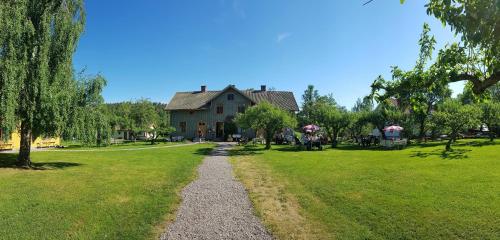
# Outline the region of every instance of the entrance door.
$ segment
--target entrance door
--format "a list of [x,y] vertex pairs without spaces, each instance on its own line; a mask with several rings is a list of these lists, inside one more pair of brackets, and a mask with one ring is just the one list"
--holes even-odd
[[203,138],[207,137],[206,136],[207,128],[206,123],[205,123],[201,121],[198,124],[198,131],[197,136]]
[[216,125],[216,138],[222,138],[224,135],[224,123],[222,122],[217,122]]

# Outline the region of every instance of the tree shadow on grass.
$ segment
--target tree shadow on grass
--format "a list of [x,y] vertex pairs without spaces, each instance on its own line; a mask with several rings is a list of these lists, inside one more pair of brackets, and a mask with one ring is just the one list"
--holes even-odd
[[[456,146],[469,146],[474,147],[491,146],[500,144],[496,141],[491,142],[489,139],[477,139],[470,141],[460,139],[456,142],[451,145]],[[445,146],[448,140],[444,140],[440,141],[432,141],[421,143],[416,143],[414,146],[421,148],[425,148],[441,146]]]
[[213,148],[208,147],[206,148],[200,148],[195,150],[194,154],[205,156],[210,155],[210,154],[213,150]]
[[[34,162],[33,161],[31,170],[49,170],[62,169],[66,168],[71,167],[81,166],[82,164],[78,163],[68,162]],[[12,154],[7,153],[3,154],[0,154],[0,168],[5,168],[24,169],[17,166],[16,163],[17,158],[17,154]]]
[[252,155],[263,154],[263,150],[264,151],[266,150],[260,146],[256,145],[244,145],[243,147],[239,148],[234,148],[230,150],[229,151],[229,155],[234,156],[245,156]]
[[466,153],[471,151],[473,150],[465,149],[455,149],[451,151],[446,151],[437,149],[437,150],[432,151],[428,152],[418,151],[413,151],[410,157],[414,157],[425,158],[432,156],[437,156],[443,159],[455,160],[468,158],[467,154]]
[[[299,146],[285,146],[287,147],[283,147],[275,150],[282,152],[297,152],[306,151],[306,149]],[[318,149],[314,149],[315,151]]]
[[364,147],[357,144],[340,144],[342,145],[338,145],[336,148],[332,148],[330,149],[348,150],[362,150],[379,151],[383,151],[394,150],[392,149],[388,149],[383,147],[379,145],[373,145],[368,147]]
[[497,145],[499,144],[495,141],[491,142],[492,141],[488,140],[484,139],[486,140],[478,140],[463,142],[454,143],[453,146],[468,146],[475,147],[492,146]]

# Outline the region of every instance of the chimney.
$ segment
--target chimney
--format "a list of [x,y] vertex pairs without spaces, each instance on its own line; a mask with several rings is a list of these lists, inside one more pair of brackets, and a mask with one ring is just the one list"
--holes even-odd
[[266,91],[267,89],[266,90],[266,85],[261,85],[261,91]]
[[201,86],[201,91],[202,93],[206,92],[206,88],[208,88],[204,85]]

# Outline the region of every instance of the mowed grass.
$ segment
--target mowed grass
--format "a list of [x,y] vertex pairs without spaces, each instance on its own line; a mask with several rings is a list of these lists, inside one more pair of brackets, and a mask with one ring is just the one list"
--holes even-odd
[[55,151],[35,152],[31,154],[37,170],[23,170],[14,168],[15,154],[0,154],[0,239],[154,239],[165,224],[173,215],[180,200],[179,193],[181,188],[194,178],[196,167],[213,146],[209,144],[197,144],[197,145],[130,151],[60,152]]
[[[283,239],[298,238],[331,239],[500,239],[500,145],[491,144],[485,140],[466,141],[458,141],[452,153],[443,153],[444,143],[433,143],[410,147],[403,150],[380,150],[374,149],[364,150],[348,146],[322,151],[296,151],[292,148],[276,146],[270,151],[263,151],[261,147],[248,147],[234,150],[232,159],[237,176],[244,182],[257,209],[258,213],[276,236]],[[297,218],[282,217],[299,212]]]

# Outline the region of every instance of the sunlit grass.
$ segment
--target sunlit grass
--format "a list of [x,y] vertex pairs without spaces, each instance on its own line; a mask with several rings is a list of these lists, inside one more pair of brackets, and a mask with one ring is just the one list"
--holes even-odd
[[0,154],[0,239],[137,239],[154,238],[158,229],[176,209],[176,205],[179,201],[178,191],[195,176],[195,168],[212,147],[209,143],[171,148],[159,148],[136,151],[88,152],[59,152],[49,151],[31,153],[37,170],[23,170],[14,168],[15,154]]
[[[458,141],[454,147],[454,151],[449,153],[444,152],[444,143],[439,142],[410,147],[399,151],[373,149],[365,150],[350,146],[342,146],[338,149],[331,149],[323,151],[297,151],[290,147],[275,147],[270,151],[263,151],[261,147],[248,147],[233,151],[233,161],[237,174],[245,183],[260,214],[266,223],[279,237],[288,238],[288,234],[302,226],[291,227],[289,222],[271,217],[268,210],[271,205],[264,202],[273,197],[283,204],[297,201],[305,223],[314,223],[311,229],[303,230],[318,234],[315,238],[363,239],[500,239],[500,145],[495,145],[484,140]],[[264,199],[270,187],[283,186],[277,193]]]

